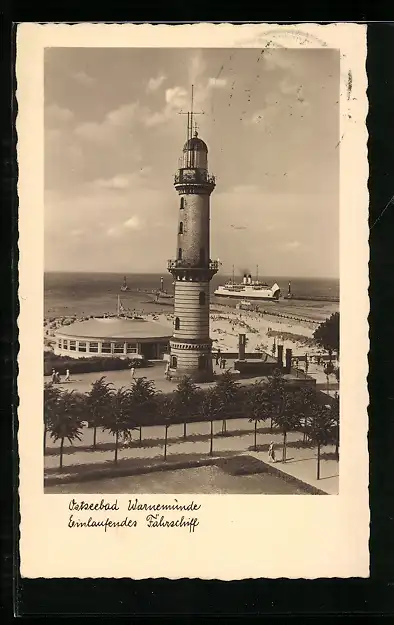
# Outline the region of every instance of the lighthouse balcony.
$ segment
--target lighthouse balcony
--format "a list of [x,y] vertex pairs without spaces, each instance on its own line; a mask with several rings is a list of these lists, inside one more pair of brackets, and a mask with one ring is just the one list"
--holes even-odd
[[210,260],[207,264],[202,263],[199,265],[189,263],[184,260],[173,260],[169,259],[168,262],[168,270],[171,271],[177,269],[195,270],[198,271],[205,270],[207,269],[216,273],[219,269],[220,262],[216,260],[214,261]]
[[190,184],[207,185],[214,187],[216,183],[215,175],[210,175],[206,170],[196,169],[180,169],[174,176],[174,185]]

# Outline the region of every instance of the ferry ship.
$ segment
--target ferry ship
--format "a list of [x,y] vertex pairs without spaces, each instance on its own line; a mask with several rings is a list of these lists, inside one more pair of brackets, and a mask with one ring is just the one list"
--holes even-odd
[[242,283],[235,283],[234,280],[226,282],[225,284],[220,286],[214,291],[214,295],[219,296],[237,298],[241,298],[245,300],[279,300],[280,294],[280,288],[276,283],[271,287],[259,280],[252,280],[252,276],[244,274]]

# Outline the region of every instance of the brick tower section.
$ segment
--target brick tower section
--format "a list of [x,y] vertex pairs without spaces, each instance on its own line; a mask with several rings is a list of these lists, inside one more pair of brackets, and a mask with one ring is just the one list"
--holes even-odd
[[183,154],[174,184],[179,196],[176,258],[168,262],[168,269],[174,278],[175,284],[174,311],[174,325],[173,336],[170,342],[170,371],[171,379],[178,380],[183,376],[188,375],[196,382],[209,381],[213,379],[212,362],[212,342],[209,335],[209,320],[210,282],[213,276],[218,270],[218,262],[210,260],[210,196],[215,187],[215,178],[208,174],[207,145],[195,134],[187,140],[183,150]]

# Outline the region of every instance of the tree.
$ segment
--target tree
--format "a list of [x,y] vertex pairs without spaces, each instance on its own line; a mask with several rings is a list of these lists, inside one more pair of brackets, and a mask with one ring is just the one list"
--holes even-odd
[[111,401],[110,408],[104,415],[103,427],[115,437],[115,446],[114,463],[118,463],[118,452],[119,440],[121,437],[125,441],[130,440],[132,427],[129,416],[130,394],[130,390],[123,387],[111,391]]
[[210,421],[210,449],[209,454],[212,455],[213,453],[213,424],[215,417],[221,412],[223,408],[222,403],[222,397],[217,391],[217,387],[212,387],[202,392],[202,399],[199,407],[200,409],[200,413],[204,421]]
[[141,419],[152,412],[155,406],[156,390],[153,382],[144,377],[139,377],[141,378],[134,379],[130,390],[129,401],[129,415],[136,425],[135,427],[139,427],[139,440],[142,441],[142,430]]
[[339,460],[339,456],[340,430],[339,426],[340,418],[340,404],[339,395],[335,392],[334,400],[331,406],[332,427],[332,431],[335,443],[335,452],[338,462]]
[[103,422],[105,412],[109,409],[111,398],[111,384],[104,381],[106,376],[102,376],[91,384],[91,388],[86,397],[86,402],[87,418],[90,424],[93,425],[93,449],[96,450],[97,436],[97,429]]
[[275,410],[271,417],[271,426],[273,422],[280,430],[283,434],[283,452],[282,461],[286,463],[287,441],[287,433],[300,427],[300,419],[297,408],[298,408],[294,390],[290,388],[288,382],[284,379],[282,374],[276,370],[269,382],[267,389],[267,394],[268,400]]
[[272,376],[268,377],[268,383],[266,386],[266,391],[267,399],[271,406],[270,421],[270,429],[272,430],[275,414],[280,414],[283,409],[287,388],[282,372],[278,369],[275,369]]
[[333,351],[339,352],[339,337],[340,333],[339,329],[340,323],[340,319],[339,312],[334,313],[322,323],[318,327],[312,335],[316,342],[329,352],[330,360],[331,361]]
[[332,443],[335,435],[333,425],[334,425],[331,410],[324,405],[320,405],[316,404],[314,408],[314,413],[311,417],[308,424],[308,435],[311,441],[317,445],[317,480],[320,480],[320,457],[321,447],[326,445]]
[[74,391],[62,391],[59,396],[56,411],[53,413],[50,425],[50,436],[55,442],[60,440],[60,469],[63,469],[63,458],[64,442],[66,438],[71,443],[75,440],[81,440],[82,432],[81,416],[79,403]]
[[307,436],[308,430],[308,421],[309,417],[313,414],[315,405],[317,401],[315,388],[311,388],[310,386],[305,386],[296,391],[294,396],[295,408],[297,411],[300,423],[303,419],[303,441],[305,442]]
[[[228,370],[226,370],[223,375],[219,377],[216,383],[216,391],[220,399],[222,410],[224,412],[234,405],[239,393],[240,385],[235,379],[232,373]],[[226,434],[226,419],[223,419],[222,426],[222,434]]]
[[168,395],[164,395],[160,404],[160,411],[164,421],[165,432],[164,445],[164,460],[167,461],[168,430],[170,426],[176,422],[178,414],[178,405],[175,396],[175,392]]
[[46,448],[46,444],[47,434],[51,429],[52,422],[55,420],[58,413],[59,403],[59,399],[62,391],[51,383],[45,383],[44,388],[44,404],[43,408],[44,418],[44,426],[43,449],[45,456]]
[[270,411],[270,405],[265,386],[259,381],[257,381],[248,388],[246,398],[246,405],[249,411],[250,417],[249,421],[254,423],[254,450],[257,451],[257,425],[259,421],[265,421]]
[[189,376],[184,376],[179,382],[175,391],[175,399],[178,405],[179,412],[184,415],[184,430],[183,434],[185,440],[186,439],[187,433],[187,423],[186,418],[195,404],[198,394],[198,388],[193,382]]

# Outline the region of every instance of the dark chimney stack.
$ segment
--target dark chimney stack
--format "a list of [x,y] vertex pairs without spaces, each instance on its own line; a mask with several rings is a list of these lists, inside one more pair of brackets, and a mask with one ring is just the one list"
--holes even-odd
[[283,345],[278,345],[277,348],[277,361],[280,368],[283,369]]
[[246,335],[244,334],[239,334],[239,360],[245,360],[246,338]]
[[286,349],[285,358],[286,365],[285,366],[285,371],[286,373],[290,373],[291,372],[292,356],[292,349],[288,349],[290,348]]

